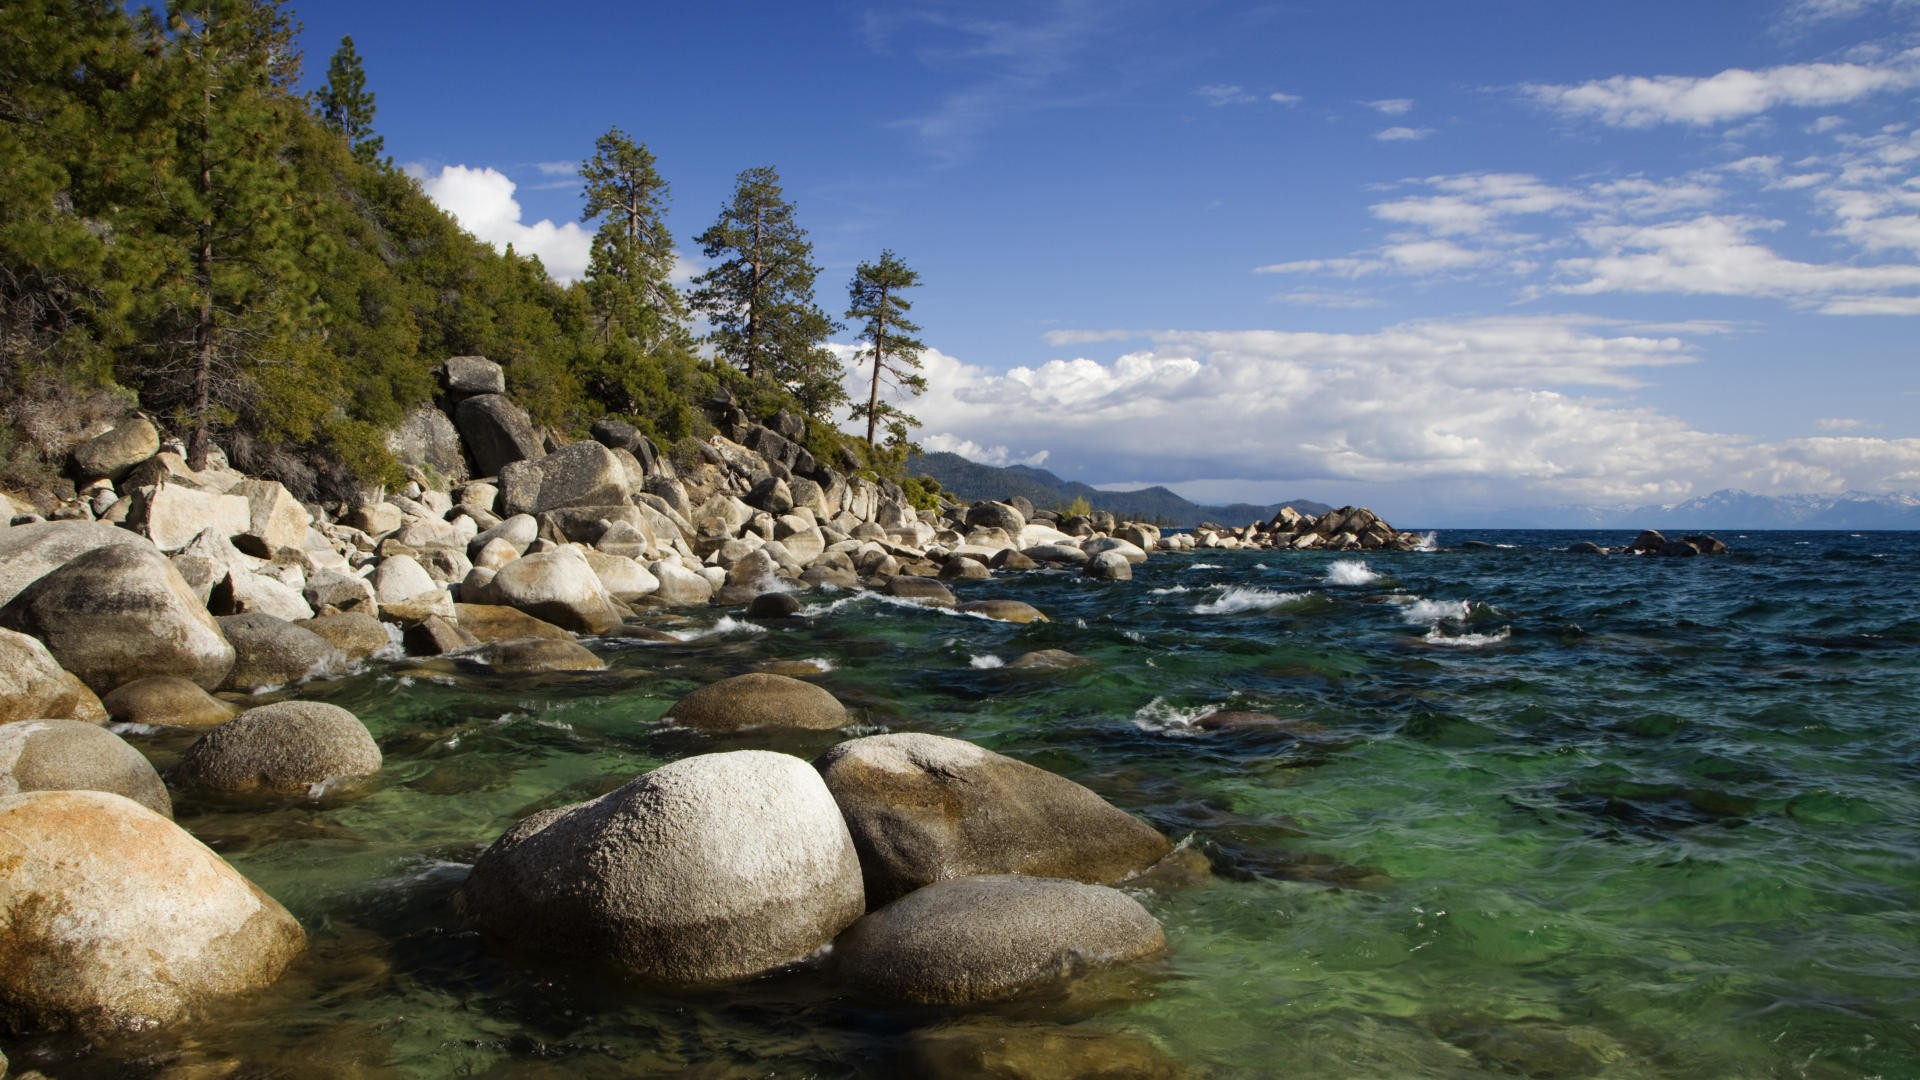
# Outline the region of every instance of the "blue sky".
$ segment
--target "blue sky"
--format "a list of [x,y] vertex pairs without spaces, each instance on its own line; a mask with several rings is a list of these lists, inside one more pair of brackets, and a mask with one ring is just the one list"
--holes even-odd
[[742,168],[775,165],[816,246],[821,304],[838,315],[853,266],[889,247],[924,276],[915,311],[930,347],[920,442],[996,464],[1029,462],[1095,485],[1163,483],[1203,502],[1302,496],[1370,505],[1392,519],[1551,504],[1672,502],[1728,486],[1766,493],[1920,490],[1920,1],[1770,0],[1587,4],[1526,2],[1032,3],[521,5],[337,1],[300,6],[310,85],[343,33],[364,56],[387,149],[478,236],[540,254],[556,277],[580,272],[589,234],[573,169],[614,124],[650,146],[672,188],[670,224],[688,261]]

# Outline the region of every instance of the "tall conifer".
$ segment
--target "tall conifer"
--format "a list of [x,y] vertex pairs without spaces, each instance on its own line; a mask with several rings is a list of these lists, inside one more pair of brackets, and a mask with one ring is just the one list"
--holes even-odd
[[351,36],[344,36],[329,63],[326,83],[318,91],[315,99],[322,121],[331,130],[345,138],[356,159],[368,166],[377,164],[385,141],[371,129],[375,110],[375,97],[366,87],[365,72]]
[[917,396],[926,390],[926,381],[921,372],[920,354],[926,346],[911,336],[921,328],[905,316],[912,306],[900,293],[920,284],[919,275],[886,249],[877,263],[861,263],[849,285],[850,299],[847,317],[860,323],[865,344],[857,354],[856,364],[872,363],[869,401],[854,406],[852,417],[867,419],[866,439],[870,449],[876,445],[876,429],[884,423],[889,435],[888,447],[904,446],[909,430],[920,422],[893,403],[880,399],[883,380],[909,396]]
[[601,221],[592,243],[587,276],[588,292],[606,340],[627,337],[649,352],[681,344],[686,339],[684,303],[670,280],[674,252],[664,216],[669,185],[658,175],[653,154],[615,126],[597,140],[595,155],[582,163],[580,174],[586,185],[582,221]]

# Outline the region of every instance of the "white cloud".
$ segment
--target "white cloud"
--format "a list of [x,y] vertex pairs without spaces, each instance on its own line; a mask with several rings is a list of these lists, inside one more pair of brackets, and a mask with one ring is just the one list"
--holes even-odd
[[1813,300],[1848,293],[1873,293],[1920,286],[1920,266],[1900,265],[1863,266],[1811,263],[1787,259],[1752,238],[1753,232],[1780,227],[1780,223],[1733,216],[1703,215],[1693,219],[1653,225],[1596,225],[1581,230],[1586,243],[1601,255],[1559,260],[1555,270],[1562,276],[1582,279],[1554,290],[1575,295],[1618,292],[1781,297]]
[[1291,106],[1298,104],[1304,100],[1303,96],[1281,92],[1275,92],[1268,95],[1268,100],[1282,105]]
[[1426,139],[1433,134],[1433,129],[1396,126],[1376,132],[1373,137],[1379,141],[1418,141]]
[[1851,418],[1821,418],[1816,421],[1816,425],[1820,430],[1830,432],[1842,432],[1863,430],[1874,426],[1864,420]]
[[1265,274],[1322,273],[1344,278],[1353,278],[1379,272],[1387,268],[1386,263],[1377,259],[1348,258],[1299,260],[1255,267],[1254,272]]
[[1146,336],[1144,331],[1121,329],[1101,329],[1097,330],[1077,329],[1047,331],[1043,336],[1046,343],[1057,347],[1134,339]]
[[1364,104],[1386,116],[1398,116],[1406,114],[1413,108],[1414,103],[1411,99],[1401,98],[1389,98],[1369,101]]
[[1522,90],[1536,101],[1569,116],[1597,119],[1610,127],[1643,128],[1667,122],[1703,126],[1752,117],[1780,106],[1825,107],[1853,102],[1873,94],[1920,84],[1920,49],[1912,49],[1879,63],[1811,63],[1752,70],[1733,68],[1708,77],[1620,75],[1576,85],[1527,84]]
[[1419,239],[1391,243],[1381,250],[1386,262],[1402,272],[1418,275],[1458,270],[1485,265],[1497,260],[1498,256],[1489,252],[1472,250],[1447,240],[1437,239]]
[[571,161],[559,161],[557,162],[539,162],[534,164],[534,168],[544,176],[573,178],[578,176],[579,163]]
[[1385,301],[1362,293],[1328,290],[1301,289],[1276,294],[1271,298],[1277,302],[1296,305],[1341,310],[1355,310],[1380,307]]
[[1213,84],[1196,88],[1195,94],[1207,100],[1209,105],[1217,107],[1231,105],[1252,104],[1259,100],[1258,96],[1237,85]]
[[1321,482],[1348,491],[1392,488],[1403,501],[1440,505],[1450,493],[1488,484],[1537,501],[1666,502],[1728,486],[1763,492],[1905,490],[1920,473],[1920,439],[1820,438],[1768,442],[1696,430],[1679,418],[1634,403],[1629,393],[1662,367],[1694,361],[1693,344],[1678,332],[1576,316],[1547,315],[1406,323],[1368,333],[1172,332],[1155,335],[1150,345],[1104,362],[1082,357],[997,373],[931,349],[924,359],[932,392],[910,405],[924,422],[923,446],[972,446],[1010,461],[1048,450],[1050,466],[1065,476],[1151,476],[1166,482],[1227,478]]
[[453,216],[462,227],[477,238],[503,251],[510,244],[518,254],[538,256],[551,276],[564,283],[584,277],[591,246],[591,233],[572,221],[557,225],[549,220],[523,224],[521,206],[515,198],[516,183],[491,167],[473,168],[462,165],[447,165],[435,175],[416,165],[407,169],[436,205]]
[[1024,465],[1037,468],[1043,465],[1050,455],[1049,451],[1043,450],[1023,455],[1004,446],[984,447],[970,440],[959,439],[943,431],[916,439],[924,450],[931,453],[943,452],[956,454],[974,462],[997,467]]

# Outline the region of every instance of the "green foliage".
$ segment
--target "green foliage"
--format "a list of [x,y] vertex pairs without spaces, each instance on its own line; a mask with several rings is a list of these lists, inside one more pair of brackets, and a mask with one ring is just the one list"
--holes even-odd
[[1083,517],[1091,513],[1093,509],[1087,498],[1083,495],[1076,495],[1060,509],[1060,513],[1063,518],[1072,517]]
[[849,286],[850,302],[846,317],[861,324],[865,344],[856,356],[856,364],[872,363],[869,400],[854,407],[852,417],[867,419],[867,446],[876,448],[876,430],[885,425],[888,456],[903,465],[907,455],[918,450],[908,439],[908,432],[920,422],[898,406],[880,398],[883,381],[908,396],[917,396],[927,388],[919,357],[925,346],[911,335],[921,328],[905,316],[912,306],[900,293],[920,284],[918,273],[909,268],[887,249],[877,263],[860,263]]
[[732,201],[723,207],[716,222],[696,238],[706,258],[718,261],[695,281],[692,309],[705,315],[713,328],[710,337],[719,356],[745,371],[751,380],[767,380],[789,391],[808,415],[821,419],[847,400],[840,380],[841,366],[824,342],[839,326],[813,302],[813,285],[820,268],[812,262],[812,246],[794,219],[794,206],[786,201],[773,167],[755,167],[739,173]]
[[594,155],[582,163],[580,174],[586,186],[582,222],[601,221],[592,243],[586,288],[606,340],[625,336],[649,351],[686,345],[685,306],[669,280],[673,265],[673,244],[663,219],[669,186],[658,174],[653,153],[615,126],[597,140]]
[[938,510],[940,506],[938,481],[928,477],[904,476],[898,482],[910,505],[917,510]]
[[385,140],[371,130],[375,104],[374,94],[367,90],[365,72],[351,36],[345,36],[329,63],[327,81],[315,95],[320,117],[327,128],[345,139],[351,148],[355,159],[368,166],[378,165]]

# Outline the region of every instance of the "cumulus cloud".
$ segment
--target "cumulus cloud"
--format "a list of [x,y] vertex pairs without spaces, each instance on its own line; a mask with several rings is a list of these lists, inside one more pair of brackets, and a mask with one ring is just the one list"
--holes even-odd
[[1402,126],[1395,126],[1376,132],[1373,137],[1377,140],[1389,142],[1398,141],[1418,141],[1426,139],[1433,134],[1433,129],[1425,128],[1413,128]]
[[1165,332],[1143,347],[1102,362],[1081,356],[998,373],[931,349],[924,360],[933,392],[911,404],[923,421],[923,446],[974,447],[987,457],[1022,460],[1046,451],[1050,467],[1066,476],[1143,477],[1169,484],[1238,478],[1394,492],[1408,506],[1481,484],[1546,501],[1634,502],[1675,500],[1728,486],[1769,493],[1905,489],[1920,472],[1920,441],[1828,436],[1772,442],[1696,430],[1679,418],[1632,402],[1631,391],[1662,368],[1697,359],[1690,335],[1570,314],[1403,323],[1369,333]]
[[1754,232],[1779,228],[1780,222],[1709,214],[1686,220],[1650,225],[1600,225],[1582,230],[1585,241],[1601,255],[1560,260],[1556,265],[1558,274],[1581,279],[1554,289],[1572,295],[1616,292],[1764,296],[1811,299],[1920,287],[1920,266],[1900,265],[1860,266],[1837,263],[1811,263],[1785,258],[1752,238]]
[[550,275],[564,283],[584,277],[591,246],[591,233],[574,222],[557,225],[548,219],[524,224],[520,204],[514,197],[518,185],[504,174],[490,167],[473,168],[462,165],[447,165],[434,174],[417,165],[407,169],[437,206],[452,215],[467,232],[503,251],[510,244],[518,254],[538,256]]
[[1873,94],[1920,85],[1920,49],[1912,49],[1877,63],[1810,63],[1751,70],[1733,68],[1707,77],[1621,75],[1574,85],[1527,84],[1522,91],[1539,103],[1570,117],[1594,119],[1613,127],[1644,128],[1666,123],[1707,126],[1753,117],[1780,106],[1825,107],[1849,103]]

